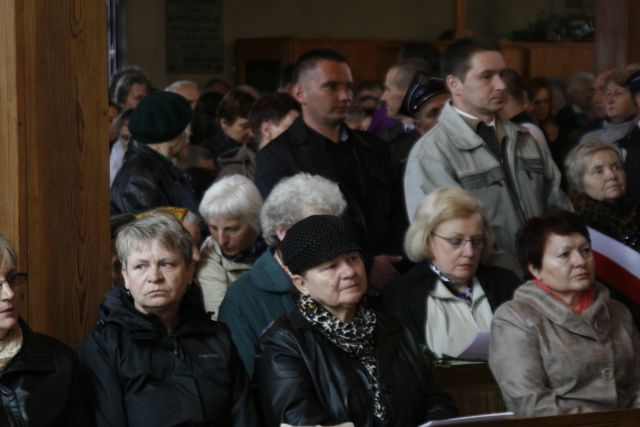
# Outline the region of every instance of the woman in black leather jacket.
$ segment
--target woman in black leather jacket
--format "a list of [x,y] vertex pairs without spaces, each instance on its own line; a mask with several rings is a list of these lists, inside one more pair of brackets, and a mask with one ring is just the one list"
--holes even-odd
[[62,343],[48,336],[33,332],[19,316],[19,306],[22,296],[26,274],[17,272],[17,259],[15,251],[9,241],[0,234],[0,397],[2,404],[0,408],[0,426],[84,426],[91,425],[86,412],[79,381],[78,359],[74,351]]
[[115,288],[107,294],[101,307],[97,328],[86,338],[79,355],[86,372],[91,406],[97,426],[131,427],[144,426],[229,426],[248,427],[256,425],[254,405],[249,393],[246,373],[226,327],[208,318],[188,290],[193,274],[191,235],[172,217],[159,212],[130,223],[118,232],[116,246],[123,265],[125,288]]
[[419,351],[419,347],[409,331],[397,321],[372,310],[360,302],[367,289],[366,273],[358,248],[346,232],[341,220],[335,216],[317,215],[304,219],[288,230],[281,244],[283,260],[299,293],[296,308],[276,321],[262,336],[258,345],[253,382],[265,425],[276,426],[282,423],[297,425],[332,425],[343,422],[352,422],[357,426],[412,426],[431,419],[439,419],[456,415],[456,410],[448,397],[441,392]]

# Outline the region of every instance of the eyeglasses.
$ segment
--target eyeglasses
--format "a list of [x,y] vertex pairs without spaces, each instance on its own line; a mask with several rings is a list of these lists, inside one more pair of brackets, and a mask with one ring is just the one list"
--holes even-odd
[[430,233],[434,236],[442,239],[446,241],[455,249],[459,248],[463,246],[468,242],[470,243],[472,247],[477,248],[481,247],[483,244],[484,238],[467,239],[456,237],[446,237],[438,235],[434,233]]
[[6,283],[12,288],[15,288],[25,283],[29,274],[25,273],[17,272],[14,271],[7,274],[4,279],[0,279],[0,287]]

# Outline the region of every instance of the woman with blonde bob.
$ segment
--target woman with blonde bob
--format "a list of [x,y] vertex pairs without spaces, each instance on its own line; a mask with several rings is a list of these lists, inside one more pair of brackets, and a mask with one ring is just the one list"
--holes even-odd
[[257,258],[263,253],[267,246],[261,237],[260,216],[263,201],[254,183],[243,175],[230,175],[215,183],[207,190],[200,205],[200,213],[207,223],[211,235],[204,242],[201,249],[201,259],[198,265],[197,280],[202,289],[205,307],[208,312],[213,312],[216,320],[219,307],[229,286],[243,273],[249,270]]
[[413,330],[421,344],[425,344],[438,355],[458,356],[479,332],[489,332],[493,312],[502,303],[510,299],[519,283],[517,276],[509,270],[480,264],[491,254],[494,239],[490,223],[480,201],[471,194],[459,188],[440,188],[424,198],[417,209],[414,219],[405,236],[405,250],[410,260],[418,264],[406,274],[387,287],[383,299],[384,311],[397,317]]

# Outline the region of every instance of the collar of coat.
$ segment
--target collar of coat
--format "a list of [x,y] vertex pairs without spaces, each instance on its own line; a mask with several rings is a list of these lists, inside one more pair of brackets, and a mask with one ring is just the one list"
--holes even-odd
[[520,301],[533,307],[551,322],[574,333],[602,342],[607,340],[611,327],[611,316],[608,309],[609,291],[602,285],[596,282],[593,286],[595,295],[595,302],[580,314],[576,314],[572,309],[530,281],[515,290],[514,300]]
[[132,139],[129,144],[129,146],[125,155],[124,162],[130,157],[135,154],[137,154],[141,156],[150,157],[156,160],[162,161],[165,166],[167,170],[175,179],[179,179],[183,178],[183,174],[169,159],[143,144],[137,141]]
[[19,318],[20,325],[23,333],[23,347],[6,369],[1,375],[4,376],[16,372],[22,372],[27,371],[44,373],[56,371],[56,365],[55,360],[49,349],[39,340],[33,340],[34,333],[23,319]]
[[255,262],[249,272],[253,279],[253,284],[258,288],[267,292],[286,293],[292,292],[294,287],[289,277],[279,264],[275,257],[273,248],[268,248]]
[[[135,308],[132,297],[127,294],[126,289],[118,287],[112,289],[106,294],[99,311],[98,327],[104,327],[109,324],[115,325],[129,333],[132,339],[141,340],[154,340],[166,336],[166,329],[159,317],[153,314],[145,314],[140,312]],[[218,329],[216,323],[208,317],[195,301],[193,296],[188,290],[182,298],[178,323],[174,332],[175,336],[206,334],[207,335],[215,333]]]
[[[451,103],[447,102],[442,110],[437,127],[442,127],[446,135],[457,135],[451,139],[451,143],[461,150],[469,151],[474,150],[484,144],[483,140],[476,132],[455,110]],[[504,131],[508,140],[516,141],[519,133],[529,133],[528,129],[505,120],[496,115],[495,121],[497,127],[501,127]]]
[[[304,121],[303,116],[299,116],[292,124],[286,132],[290,138],[291,142],[291,145],[305,145],[311,143],[328,143],[335,144],[324,136],[309,127]],[[358,140],[358,146],[368,150],[372,149],[370,143],[364,138],[360,137],[359,131],[353,131],[343,124],[342,123],[340,142],[342,142]]]
[[[374,333],[375,338],[374,353],[379,365],[379,377],[383,378],[385,373],[394,360],[394,356],[402,340],[401,335],[405,329],[400,322],[388,317],[383,313],[374,310],[376,318],[375,332]],[[321,339],[329,345],[335,346],[331,343],[305,319],[299,311],[297,306],[286,315],[293,328],[302,331],[307,330],[312,331]],[[416,350],[418,349],[416,343]]]

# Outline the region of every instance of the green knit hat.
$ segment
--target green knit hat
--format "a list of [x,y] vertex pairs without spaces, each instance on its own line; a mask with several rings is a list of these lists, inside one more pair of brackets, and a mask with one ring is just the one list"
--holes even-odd
[[156,92],[148,95],[143,98],[136,107],[129,121],[128,126],[130,133],[135,140],[144,144],[171,141],[183,132],[190,122],[192,116],[192,112],[188,101],[180,95],[170,92]]

